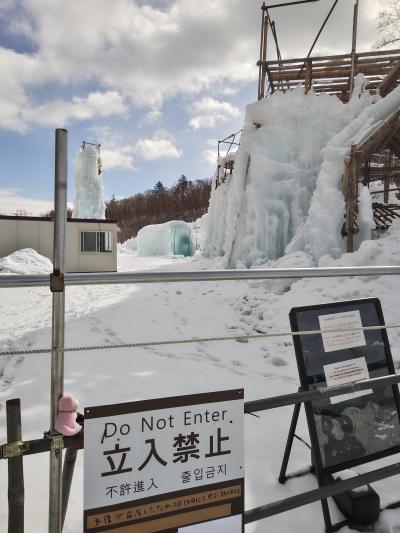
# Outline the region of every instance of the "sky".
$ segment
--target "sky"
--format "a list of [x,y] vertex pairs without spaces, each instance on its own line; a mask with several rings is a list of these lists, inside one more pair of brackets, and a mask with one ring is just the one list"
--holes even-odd
[[[107,197],[123,198],[152,188],[158,180],[169,187],[184,173],[191,180],[210,178],[216,165],[217,141],[241,129],[246,105],[257,99],[258,60],[262,1],[256,0],[0,0],[0,213],[12,214],[17,208],[37,215],[52,208],[54,181],[54,130],[59,127],[68,129],[69,161],[68,201],[72,204],[74,200],[75,157],[83,140],[102,144],[103,178]],[[271,10],[283,57],[304,57],[334,0],[320,0],[314,3]],[[351,46],[353,0],[340,0],[315,50],[315,55],[350,52]],[[376,19],[380,10],[388,5],[390,0],[359,0],[358,52],[371,50],[378,38]],[[268,58],[275,59],[275,49],[270,45]]]

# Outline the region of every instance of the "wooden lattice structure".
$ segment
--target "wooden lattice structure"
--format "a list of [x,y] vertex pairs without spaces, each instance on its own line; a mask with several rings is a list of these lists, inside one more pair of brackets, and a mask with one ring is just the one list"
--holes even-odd
[[[338,96],[343,101],[348,101],[353,74],[352,67],[352,54],[318,57],[299,58],[277,61],[261,61],[257,63],[261,68],[261,77],[259,98],[264,97],[266,93],[272,93],[276,91],[286,91],[294,88],[302,84],[306,93],[312,88],[317,94],[322,92]],[[400,50],[383,51],[358,53],[354,57],[355,66],[354,71],[354,76],[360,73],[365,75],[366,82],[365,89],[377,92],[384,96],[400,83]]]
[[396,218],[400,218],[400,203],[389,203],[389,193],[395,191],[397,199],[400,195],[400,109],[390,116],[373,131],[358,145],[353,145],[349,156],[344,159],[343,192],[346,202],[346,220],[343,227],[342,234],[347,237],[347,249],[350,253],[354,248],[353,238],[358,231],[357,221],[358,207],[358,195],[360,184],[370,188],[375,182],[382,182],[382,188],[373,190],[373,195],[381,200],[373,202],[373,210],[376,230],[385,231]]
[[[260,99],[276,91],[287,91],[302,84],[306,93],[312,89],[317,93],[323,92],[336,95],[345,102],[349,99],[354,87],[354,81],[357,74],[364,74],[366,81],[366,89],[377,92],[384,96],[400,83],[400,50],[373,51],[360,53],[356,52],[358,15],[358,0],[356,0],[354,7],[352,44],[350,53],[346,54],[317,57],[311,56],[315,46],[339,0],[335,0],[306,57],[290,59],[282,59],[279,47],[275,23],[271,18],[269,9],[288,6],[294,3],[275,4],[268,7],[264,2],[261,9],[262,13],[259,62],[257,64],[259,68],[258,97]],[[268,42],[271,37],[274,41],[277,53],[277,60],[267,60]]]

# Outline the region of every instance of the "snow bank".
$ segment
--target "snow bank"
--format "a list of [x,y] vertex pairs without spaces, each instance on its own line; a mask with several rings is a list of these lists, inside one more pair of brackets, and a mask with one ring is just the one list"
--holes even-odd
[[34,249],[28,248],[19,250],[3,258],[0,258],[0,274],[17,274],[21,275],[40,274],[46,274],[52,272],[53,268],[51,261],[47,258],[37,253]]
[[132,238],[125,241],[125,242],[118,246],[118,248],[119,252],[124,253],[129,253],[136,252],[137,250],[137,244],[136,239],[137,238],[133,237]]
[[339,266],[361,266],[368,265],[372,266],[399,265],[400,261],[399,251],[400,249],[400,219],[394,221],[389,229],[381,239],[371,240],[366,240],[360,244],[359,249],[352,253],[345,253],[338,258],[333,258],[329,255],[322,256],[317,265],[321,267]]
[[85,147],[78,152],[76,159],[75,192],[75,199],[73,213],[74,218],[97,219],[105,219],[105,210],[104,189],[101,174],[98,174],[99,162],[99,155],[95,146],[85,145]]
[[[301,87],[285,94],[278,92],[247,107],[244,129],[237,154],[232,178],[216,187],[217,173],[214,178],[208,214],[204,252],[205,257],[224,256],[224,266],[235,267],[239,264],[249,267],[256,266],[294,252],[302,251],[310,255],[314,261],[327,254],[338,256],[344,251],[345,242],[341,236],[345,205],[341,184],[345,156],[349,153],[352,144],[361,142],[400,106],[400,89],[395,90],[382,100],[361,90],[363,79],[360,75],[357,80],[357,90],[349,103],[344,104],[334,96],[310,92],[306,95]],[[371,201],[367,190],[362,190],[360,195],[359,240],[369,238],[373,227]]]
[[137,252],[137,256],[166,256],[177,255],[190,256],[194,254],[195,250],[195,245],[193,241],[190,227],[185,221],[170,221],[163,224],[151,225],[146,226],[139,231],[136,238]]

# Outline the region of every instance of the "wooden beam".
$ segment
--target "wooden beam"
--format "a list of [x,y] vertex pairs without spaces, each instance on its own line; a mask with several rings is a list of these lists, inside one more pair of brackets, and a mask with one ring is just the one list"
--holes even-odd
[[265,83],[267,72],[267,68],[265,64],[267,55],[268,38],[268,34],[269,24],[268,16],[267,13],[264,17],[263,27],[262,54],[262,62],[263,64],[261,68],[260,96],[262,99],[265,95]]
[[400,137],[399,133],[396,133],[392,138],[389,143],[388,145],[399,159],[400,157]]
[[[22,455],[8,458],[8,503],[9,507],[8,528],[9,533],[24,533],[24,488],[23,459]],[[22,441],[21,416],[21,407],[19,398],[6,401],[7,433],[7,439],[8,443],[17,443]]]
[[[326,79],[335,78],[348,78],[351,73],[351,68],[342,68],[319,70],[315,70],[313,66],[313,78],[315,79],[328,78]],[[299,77],[299,73],[295,71],[289,71],[284,70],[280,71],[270,72],[274,81],[304,80],[306,75],[304,71]],[[389,72],[388,67],[376,68],[372,66],[364,67],[356,66],[356,74],[361,73],[367,75],[385,75]]]
[[400,110],[398,110],[381,125],[359,145],[358,149],[362,160],[363,162],[380,149],[385,148],[395,134],[399,132],[400,126]]
[[[388,58],[395,58],[396,56],[400,57],[400,49],[391,50],[357,53],[356,55],[358,59],[365,58],[378,58],[382,56],[386,56]],[[342,59],[347,59],[351,60],[351,54],[337,54],[339,55],[323,56],[312,56],[313,63],[315,61],[333,60]],[[295,58],[284,60],[279,61],[279,60],[268,61],[268,66],[277,65],[282,65],[294,63],[300,63],[299,68],[307,58],[303,57],[304,58]]]
[[380,94],[383,98],[392,91],[396,85],[397,81],[400,76],[400,60],[392,68],[392,69],[386,76],[382,82],[379,87]]

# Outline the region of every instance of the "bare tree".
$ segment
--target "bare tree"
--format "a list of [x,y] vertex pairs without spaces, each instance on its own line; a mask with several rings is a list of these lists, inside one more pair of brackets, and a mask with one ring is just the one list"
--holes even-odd
[[396,44],[400,42],[400,0],[391,0],[387,8],[379,13],[378,19],[378,29],[381,34],[381,39],[376,44],[377,48],[382,48]]
[[116,200],[114,196],[106,205],[106,218],[118,220],[121,231],[118,238],[122,242],[136,235],[139,229],[146,225],[162,223],[171,220],[184,220],[190,222],[195,220],[201,216],[207,211],[211,187],[211,180],[197,180],[193,182],[182,175],[171,188],[167,188],[159,181],[155,184],[154,188],[127,198]]

